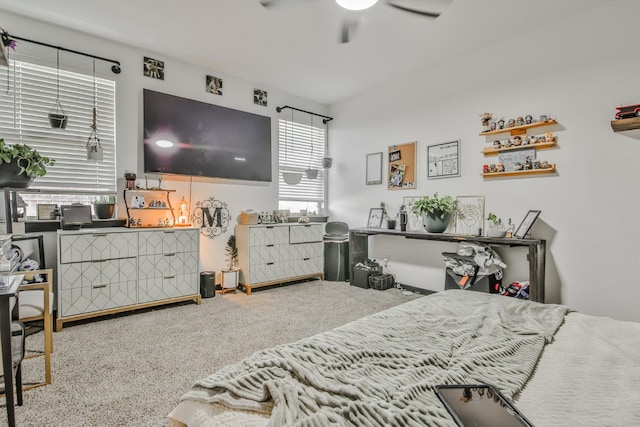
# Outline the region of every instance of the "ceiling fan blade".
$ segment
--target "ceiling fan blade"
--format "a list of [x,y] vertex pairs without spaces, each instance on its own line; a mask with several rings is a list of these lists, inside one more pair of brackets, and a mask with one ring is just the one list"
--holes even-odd
[[389,0],[385,2],[390,6],[395,8],[399,10],[423,16],[432,18],[436,18],[440,16],[440,12],[436,12],[423,10],[397,4]]
[[259,0],[260,4],[265,8],[267,8],[294,4],[299,3],[305,3],[312,0]]
[[347,18],[343,21],[340,33],[339,42],[343,44],[351,41],[355,35],[357,29],[359,24],[359,19]]

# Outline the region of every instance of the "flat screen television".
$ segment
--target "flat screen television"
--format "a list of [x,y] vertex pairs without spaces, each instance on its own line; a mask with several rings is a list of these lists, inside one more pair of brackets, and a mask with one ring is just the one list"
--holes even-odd
[[271,117],[264,116],[157,92],[145,89],[143,95],[143,129],[144,173],[159,173],[254,181],[272,181],[271,144]]

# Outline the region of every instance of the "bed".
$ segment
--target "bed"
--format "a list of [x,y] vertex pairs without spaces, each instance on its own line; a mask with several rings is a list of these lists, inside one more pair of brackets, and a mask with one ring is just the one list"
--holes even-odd
[[292,343],[262,350],[195,383],[169,415],[171,426],[376,426],[456,426],[434,392],[436,384],[488,383],[497,386],[536,427],[566,425],[595,426],[640,425],[640,324],[584,315],[561,305],[544,304],[477,292],[450,290],[423,297],[357,320],[341,327]]

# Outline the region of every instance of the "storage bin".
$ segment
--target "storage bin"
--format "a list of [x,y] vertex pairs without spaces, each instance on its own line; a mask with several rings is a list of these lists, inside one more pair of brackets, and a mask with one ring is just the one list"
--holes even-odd
[[250,225],[257,224],[258,222],[259,214],[257,213],[251,213],[241,212],[240,215],[240,224],[246,225]]
[[391,288],[394,286],[395,282],[394,276],[390,274],[386,274],[382,274],[374,275],[369,276],[368,280],[369,282],[369,287],[376,290],[386,290]]
[[361,268],[355,265],[354,270],[354,276],[350,285],[360,287],[365,289],[369,288],[369,280],[370,276],[374,275],[378,275],[382,273],[382,268],[381,266],[370,268]]
[[498,293],[500,285],[502,284],[502,279],[498,279],[495,274],[484,275],[478,274],[475,276],[462,276],[455,273],[449,268],[446,268],[445,277],[445,290],[452,289],[463,289],[482,292],[493,293]]

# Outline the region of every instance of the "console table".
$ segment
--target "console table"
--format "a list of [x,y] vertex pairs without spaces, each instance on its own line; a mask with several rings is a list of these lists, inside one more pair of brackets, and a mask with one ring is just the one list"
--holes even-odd
[[410,239],[445,242],[461,242],[482,243],[490,245],[497,245],[511,247],[528,247],[528,252],[527,258],[529,263],[529,286],[530,300],[544,303],[546,241],[541,239],[498,238],[478,236],[473,236],[439,233],[430,233],[422,231],[401,231],[393,229],[371,228],[358,228],[349,230],[349,255],[351,284],[353,285],[353,271],[355,264],[368,259],[368,236],[381,235],[392,236]]

